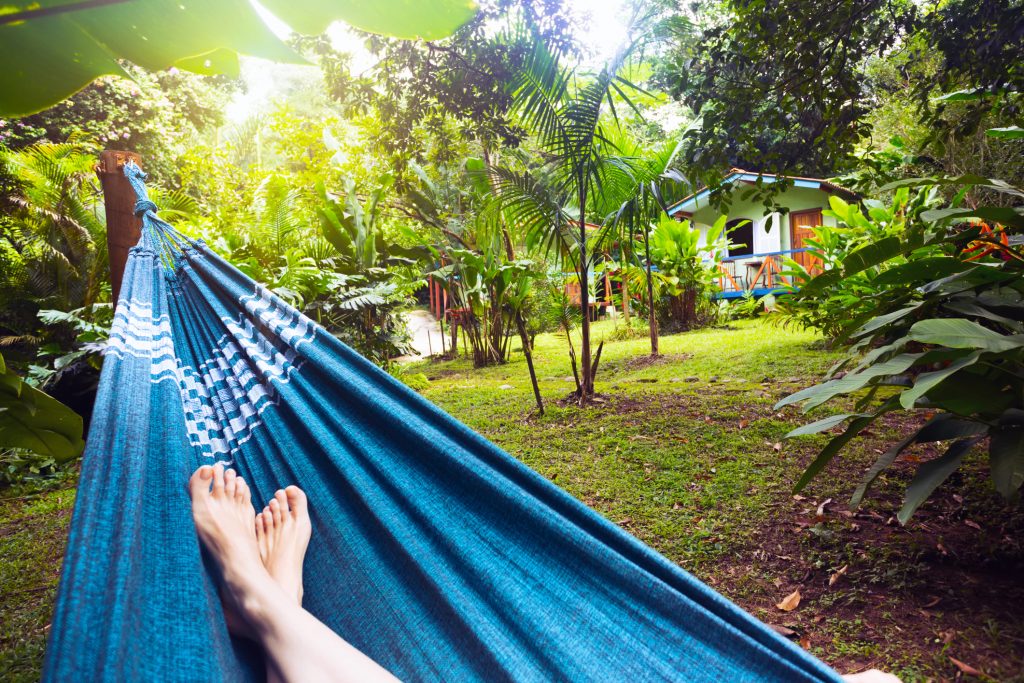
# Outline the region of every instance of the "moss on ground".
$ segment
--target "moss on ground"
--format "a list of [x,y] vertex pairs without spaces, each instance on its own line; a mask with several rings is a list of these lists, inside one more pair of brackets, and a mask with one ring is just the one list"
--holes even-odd
[[[5,490],[0,498],[0,626],[0,680],[9,682],[36,681],[39,676],[71,513],[75,497],[74,480],[64,477],[55,481],[31,482]],[[50,490],[56,484],[58,488]]]

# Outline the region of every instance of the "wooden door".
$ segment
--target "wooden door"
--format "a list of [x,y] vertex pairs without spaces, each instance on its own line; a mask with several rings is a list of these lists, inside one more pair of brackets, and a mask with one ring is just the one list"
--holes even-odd
[[[791,237],[791,249],[795,250],[807,247],[806,238],[814,238],[813,228],[822,225],[822,213],[820,208],[790,213]],[[793,260],[800,264],[812,275],[816,275],[822,271],[820,259],[806,252],[792,254]]]

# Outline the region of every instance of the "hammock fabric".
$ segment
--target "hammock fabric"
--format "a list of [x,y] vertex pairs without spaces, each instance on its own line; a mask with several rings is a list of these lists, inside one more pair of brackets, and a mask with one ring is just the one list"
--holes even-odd
[[228,636],[216,583],[196,539],[185,482],[199,465],[229,461],[252,487],[259,508],[281,487],[295,482],[309,494],[314,531],[305,566],[305,607],[340,635],[404,680],[839,681],[835,672],[397,381],[209,250],[202,242],[188,240],[159,219],[146,196],[141,169],[131,164],[125,170],[138,194],[144,234],[129,256],[87,446],[45,667],[44,680],[197,681],[262,680],[262,659],[255,645]]

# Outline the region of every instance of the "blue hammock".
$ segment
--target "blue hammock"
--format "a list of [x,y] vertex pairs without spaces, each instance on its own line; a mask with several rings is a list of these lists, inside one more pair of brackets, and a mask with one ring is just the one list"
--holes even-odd
[[143,236],[129,256],[86,450],[45,667],[44,680],[192,681],[262,680],[262,658],[254,644],[228,636],[216,583],[201,552],[190,515],[186,479],[200,465],[228,461],[251,485],[260,508],[280,486],[296,483],[310,495],[313,531],[304,573],[305,607],[348,641],[404,680],[631,681],[838,681],[835,672],[382,371],[198,242],[185,238],[157,217],[137,165],[125,169],[138,194]]

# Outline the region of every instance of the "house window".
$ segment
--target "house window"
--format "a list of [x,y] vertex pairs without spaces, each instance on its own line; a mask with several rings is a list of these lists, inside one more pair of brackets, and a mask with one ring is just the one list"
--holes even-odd
[[754,237],[754,225],[752,220],[746,219],[735,219],[730,221],[726,225],[726,230],[730,244],[728,256],[733,257],[750,255],[754,253],[753,245]]

